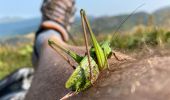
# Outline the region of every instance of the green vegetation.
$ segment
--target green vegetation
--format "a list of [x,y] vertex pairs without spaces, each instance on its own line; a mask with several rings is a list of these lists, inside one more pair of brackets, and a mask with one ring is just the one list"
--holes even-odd
[[162,29],[146,28],[145,30],[141,30],[139,29],[135,32],[132,34],[118,35],[114,37],[111,44],[114,48],[119,49],[125,49],[123,50],[127,49],[129,50],[140,49],[144,47],[153,47],[157,46],[161,47],[168,46],[170,43],[170,32],[168,31],[162,30]]
[[[123,32],[118,35],[115,35],[112,41],[111,46],[115,49],[123,51],[129,51],[138,50],[147,47],[151,48],[158,47],[162,48],[165,47],[170,46],[170,31],[163,29],[154,28],[153,26],[142,28],[138,26],[135,31],[131,32]],[[0,79],[14,71],[22,67],[31,67],[31,60],[32,46],[31,41],[30,39],[30,43],[14,44],[9,44],[11,45],[5,44],[4,44],[0,46]],[[97,39],[100,41],[108,39],[111,39],[112,34],[99,34],[98,36],[97,34]],[[80,45],[84,44],[84,39],[79,37],[75,37],[76,42]]]
[[30,44],[23,44],[21,45],[19,44],[15,46],[7,45],[8,44],[1,46],[0,47],[0,79],[2,79],[4,77],[17,69],[21,68],[22,67],[29,67],[33,66],[31,64],[31,59],[32,45]]
[[[143,48],[154,47],[161,47],[170,46],[170,31],[163,29],[159,29],[152,26],[145,27],[143,26],[137,26],[135,30],[136,31],[130,32],[123,32],[119,33],[103,34],[98,34],[97,37],[98,41],[109,40],[111,40],[111,46],[114,48],[112,49],[125,50],[130,50],[130,51]],[[84,42],[83,38],[79,38],[84,36],[79,36],[81,37],[76,37],[75,40],[77,41],[78,45],[80,45],[84,44]],[[115,34],[112,40],[111,39],[113,35],[114,34]]]

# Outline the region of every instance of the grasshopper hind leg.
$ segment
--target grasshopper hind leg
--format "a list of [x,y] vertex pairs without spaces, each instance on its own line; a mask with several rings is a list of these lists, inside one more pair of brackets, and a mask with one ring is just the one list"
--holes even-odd
[[90,58],[90,52],[88,47],[89,47],[88,43],[87,34],[85,23],[85,20],[83,16],[84,14],[83,10],[81,9],[80,13],[81,17],[82,26],[84,35],[85,43],[86,51],[85,55],[87,55],[88,59],[89,66],[90,74],[90,80],[91,84],[93,84],[92,81],[92,68]]

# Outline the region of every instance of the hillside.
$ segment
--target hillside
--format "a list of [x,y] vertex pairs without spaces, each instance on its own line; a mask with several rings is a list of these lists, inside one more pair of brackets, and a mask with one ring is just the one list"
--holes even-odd
[[158,10],[153,13],[153,15],[155,19],[154,21],[155,21],[157,25],[170,25],[170,12],[169,14],[170,10],[170,7],[169,6]]
[[[149,25],[162,26],[166,26],[170,25],[170,6],[159,9],[154,12],[150,14],[145,12],[138,12],[132,15],[122,26],[120,30],[121,31],[126,31],[131,29],[135,26],[137,25],[141,25],[141,24],[145,26]],[[123,19],[128,18],[126,17],[130,14],[121,14],[123,15],[111,16],[104,16],[96,18],[93,18],[92,22],[91,20],[92,27],[95,33],[108,33],[112,32],[116,29]],[[78,29],[81,29],[81,25],[79,23],[81,22],[75,21],[75,23],[73,25],[72,32],[75,33],[79,33],[82,32]]]

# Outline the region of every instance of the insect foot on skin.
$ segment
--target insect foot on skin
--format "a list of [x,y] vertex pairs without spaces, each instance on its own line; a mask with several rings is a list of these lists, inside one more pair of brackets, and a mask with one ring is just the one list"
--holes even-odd
[[[71,92],[70,92],[60,99],[63,100],[67,99],[79,93],[80,92],[85,90],[92,86],[96,81],[97,80],[99,75],[102,70],[109,69],[109,65],[107,61],[107,60],[112,54],[112,50],[110,46],[110,42],[108,41],[104,41],[100,43],[98,43],[94,34],[92,30],[88,20],[86,16],[86,14],[84,10],[80,10],[82,25],[83,28],[85,41],[87,53],[85,56],[81,56],[70,50],[68,50],[64,48],[58,44],[51,40],[48,40],[48,44],[64,58],[75,70],[74,71],[65,84],[65,86],[66,88],[71,90]],[[76,62],[78,63],[78,66],[74,67],[73,66],[73,65],[69,63],[68,59],[57,50],[59,49],[67,54]],[[89,34],[92,41],[92,45],[94,45],[89,49],[88,50],[87,33],[86,28],[87,29]],[[57,47],[58,49],[56,49]]]

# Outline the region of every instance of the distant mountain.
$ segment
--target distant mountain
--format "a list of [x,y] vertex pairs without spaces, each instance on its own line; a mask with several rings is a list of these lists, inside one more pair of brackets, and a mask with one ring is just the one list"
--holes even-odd
[[[92,28],[98,33],[102,32],[103,33],[107,33],[105,32],[109,33],[112,32],[117,29],[120,24],[123,20],[129,16],[129,14],[125,14],[123,15],[114,16],[108,17],[101,17],[94,20],[92,24]],[[128,30],[134,26],[139,24],[141,19],[141,24],[146,24],[147,20],[148,14],[144,12],[140,12],[138,13],[137,13],[131,16],[122,26],[120,30]]]
[[161,9],[157,10],[153,13],[155,24],[159,25],[163,25],[167,24],[165,25],[169,24],[170,26],[170,6],[166,7],[165,7]]
[[[117,29],[120,24],[123,20],[129,16],[129,14],[121,14],[123,15],[113,16],[104,16],[96,18],[93,17],[92,20],[90,17],[90,22],[93,30],[95,34],[96,33],[108,33],[112,32]],[[136,25],[141,24],[146,25],[147,23],[148,18],[149,14],[144,12],[139,12],[134,14],[121,26],[120,30],[128,30]],[[72,33],[79,33],[81,32],[80,28],[81,30],[81,22],[75,21],[74,25],[73,23]]]
[[1,39],[4,38],[17,35],[20,35],[28,33],[35,32],[37,30],[40,23],[41,18],[40,20],[40,18],[33,18],[35,19],[31,19],[23,20],[23,19],[21,20],[12,22],[0,23],[0,37]]
[[[129,30],[135,26],[141,24],[146,26],[147,25],[151,24],[159,26],[165,26],[170,25],[170,6],[168,7],[162,8],[158,10],[157,10],[151,14],[144,12],[139,12],[134,14],[121,26],[120,31],[125,30]],[[93,18],[93,20],[91,20],[91,22],[94,33],[109,33],[115,31],[120,24],[124,19],[128,17],[129,14],[121,14],[123,15],[113,16],[104,16],[96,18]],[[73,25],[72,32],[75,33],[79,33],[82,32],[78,29],[81,29],[81,24],[77,24],[81,22],[75,22]]]
[[[6,18],[8,19],[3,18],[5,19],[0,19],[0,40],[3,38],[11,36],[20,35],[29,33],[34,32],[37,30],[41,20],[40,18],[27,19],[17,18]],[[135,26],[140,24],[147,25],[151,23],[152,24],[159,26],[170,25],[170,6],[168,7],[167,7],[160,9],[157,10],[151,14],[149,14],[145,12],[139,12],[134,14],[121,26],[120,31],[125,30],[129,30],[133,28]],[[121,14],[123,15],[111,16],[106,16],[98,17],[88,16],[89,19],[92,27],[94,31],[94,33],[109,33],[115,31],[119,25],[122,21],[122,20],[126,18],[129,14]],[[75,21],[72,26],[71,32],[75,34],[78,33],[82,32],[81,24],[81,20],[80,17],[76,17]]]
[[3,17],[1,18],[0,19],[0,24],[3,23],[8,23],[20,21],[25,19],[21,18],[22,17]]

